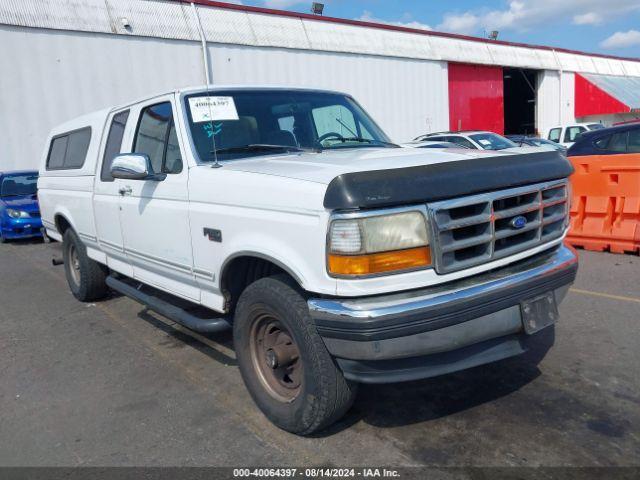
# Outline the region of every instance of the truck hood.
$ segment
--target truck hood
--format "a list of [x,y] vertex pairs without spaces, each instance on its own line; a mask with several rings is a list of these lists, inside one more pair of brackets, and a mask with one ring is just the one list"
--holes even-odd
[[[572,164],[558,152],[539,149],[532,153],[493,151],[478,150],[395,148],[362,148],[362,149],[327,151],[319,153],[304,152],[293,154],[263,156],[250,159],[225,162],[223,170],[229,173],[257,174],[288,179],[289,188],[306,192],[310,189],[301,186],[293,187],[291,181],[301,180],[314,183],[324,190],[323,207],[330,210],[386,207],[429,202],[489,191],[566,178],[573,172]],[[283,189],[286,182],[281,182]]]
[[336,177],[346,173],[375,171],[471,160],[513,154],[508,152],[461,149],[427,149],[405,148],[363,148],[326,151],[318,153],[310,152],[304,152],[293,154],[261,156],[247,159],[225,162],[224,168],[231,170],[279,176],[325,184],[329,184]]

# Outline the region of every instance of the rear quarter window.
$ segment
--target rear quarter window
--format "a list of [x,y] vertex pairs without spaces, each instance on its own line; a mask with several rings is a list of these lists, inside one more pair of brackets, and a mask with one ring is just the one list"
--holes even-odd
[[80,169],[84,165],[91,137],[91,127],[86,127],[81,129],[65,133],[57,136],[52,139],[47,160],[46,170]]

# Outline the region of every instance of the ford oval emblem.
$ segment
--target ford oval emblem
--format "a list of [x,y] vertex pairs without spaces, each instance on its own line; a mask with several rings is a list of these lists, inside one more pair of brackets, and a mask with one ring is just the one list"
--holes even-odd
[[510,222],[509,223],[512,228],[517,229],[521,229],[525,227],[527,223],[527,221],[526,217],[522,216],[517,216],[513,218],[512,218]]

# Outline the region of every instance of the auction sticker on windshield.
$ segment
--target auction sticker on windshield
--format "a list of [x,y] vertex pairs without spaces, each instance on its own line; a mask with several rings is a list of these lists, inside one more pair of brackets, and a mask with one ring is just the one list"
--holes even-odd
[[203,97],[193,97],[189,98],[189,105],[192,118],[194,123],[224,120],[237,120],[239,119],[233,97],[225,96],[205,96]]

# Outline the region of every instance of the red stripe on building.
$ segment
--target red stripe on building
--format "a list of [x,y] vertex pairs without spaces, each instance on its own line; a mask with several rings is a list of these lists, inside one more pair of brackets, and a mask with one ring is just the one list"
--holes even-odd
[[486,130],[502,134],[504,130],[504,105],[503,82],[503,71],[501,67],[485,66],[450,63],[448,66],[450,130],[454,131],[463,130]]
[[575,117],[581,117],[591,115],[596,115],[626,113],[631,112],[631,107],[623,103],[611,95],[592,83],[584,77],[576,73],[575,76]]

